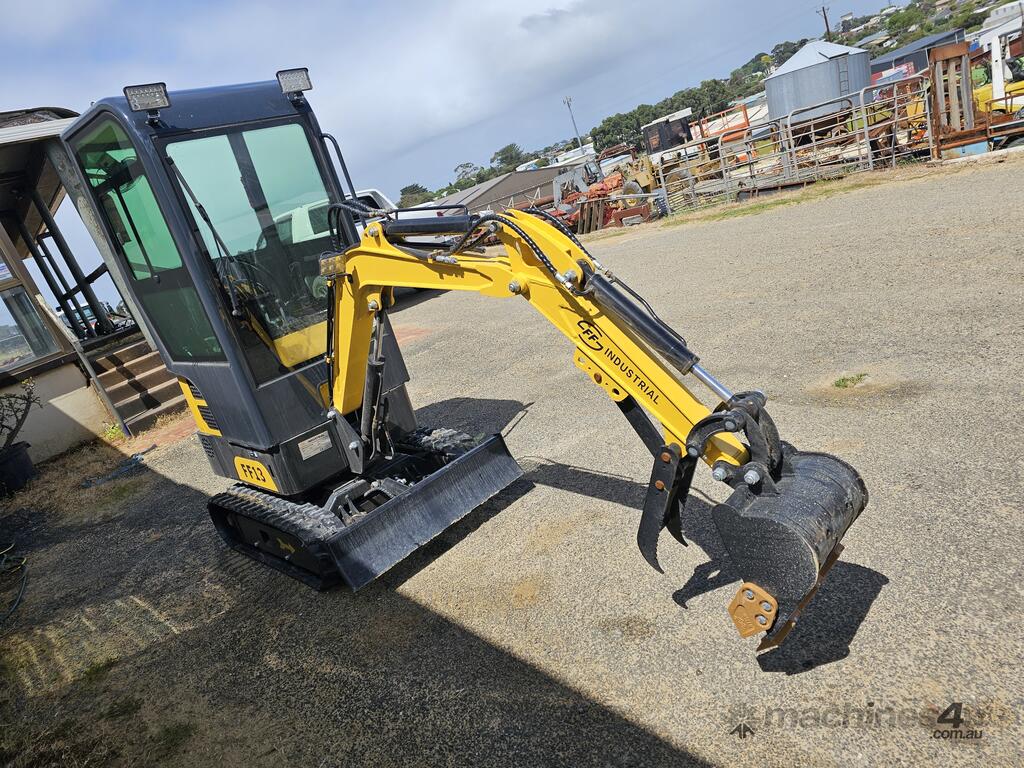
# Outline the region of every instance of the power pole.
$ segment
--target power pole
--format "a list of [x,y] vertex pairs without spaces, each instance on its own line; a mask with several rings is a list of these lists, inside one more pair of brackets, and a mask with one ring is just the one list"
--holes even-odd
[[563,100],[569,111],[580,151],[583,152],[583,146],[575,120],[572,109],[572,98],[566,95]]
[[823,17],[825,26],[825,36],[827,41],[831,42],[832,40],[831,32],[828,18],[827,14],[830,9],[823,5],[820,10],[816,11],[816,12]]

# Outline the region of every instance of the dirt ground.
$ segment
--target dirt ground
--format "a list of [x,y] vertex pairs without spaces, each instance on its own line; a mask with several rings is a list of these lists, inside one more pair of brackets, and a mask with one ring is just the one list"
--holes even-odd
[[[499,302],[456,293],[419,295],[392,313],[413,378],[409,388],[422,422],[478,433],[502,431],[527,476],[365,590],[318,593],[225,550],[207,519],[204,498],[228,484],[213,475],[186,421],[116,449],[94,446],[44,468],[43,477],[0,510],[0,546],[13,538],[30,567],[26,599],[0,632],[0,764],[405,766],[410,765],[1021,765],[1021,631],[1024,464],[1020,450],[1024,274],[1017,210],[1024,161],[897,172],[866,186],[851,180],[786,205],[757,203],[747,215],[710,214],[593,239],[593,252],[646,296],[730,388],[763,388],[784,437],[803,449],[835,451],[862,471],[872,502],[845,539],[846,552],[785,646],[762,657],[737,636],[724,610],[737,586],[710,522],[709,501],[725,494],[700,470],[684,524],[690,548],[662,540],[663,576],[651,570],[636,552],[635,533],[651,459],[615,408],[571,363],[571,346],[520,301]],[[103,476],[149,441],[155,445],[135,472],[86,489],[82,478]],[[963,715],[959,739],[936,718]]]

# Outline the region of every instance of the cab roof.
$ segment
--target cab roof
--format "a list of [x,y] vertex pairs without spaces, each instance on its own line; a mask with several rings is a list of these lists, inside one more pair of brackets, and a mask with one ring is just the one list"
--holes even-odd
[[132,112],[124,96],[107,97],[95,103],[72,125],[63,134],[65,139],[100,112],[111,112],[140,134],[156,135],[221,126],[272,118],[294,116],[302,109],[283,94],[276,80],[251,83],[174,91],[169,91],[170,107],[160,110],[161,126],[149,125],[147,112]]

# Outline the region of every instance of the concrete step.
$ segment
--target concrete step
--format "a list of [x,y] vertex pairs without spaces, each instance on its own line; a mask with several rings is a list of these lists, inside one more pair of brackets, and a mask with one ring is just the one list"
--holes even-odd
[[100,353],[94,357],[90,357],[90,361],[98,374],[116,369],[124,366],[131,361],[154,352],[145,340],[140,340],[114,351]]
[[114,403],[127,399],[136,394],[141,394],[177,378],[160,363],[157,366],[126,379],[123,379],[112,385],[104,385],[109,398]]
[[158,352],[150,352],[144,355],[130,359],[117,367],[101,372],[97,369],[98,378],[103,387],[108,390],[121,383],[164,364]]
[[134,393],[122,400],[114,402],[114,406],[124,421],[137,416],[148,410],[155,409],[168,402],[178,397],[183,397],[180,387],[175,379],[173,379],[148,389],[145,393]]
[[126,425],[134,436],[154,426],[156,422],[161,416],[184,411],[187,407],[186,401],[179,388],[179,396],[164,403],[158,407],[126,420]]

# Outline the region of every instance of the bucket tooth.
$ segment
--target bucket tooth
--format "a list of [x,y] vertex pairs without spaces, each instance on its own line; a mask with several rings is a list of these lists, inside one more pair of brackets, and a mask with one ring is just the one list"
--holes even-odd
[[731,617],[741,637],[745,638],[761,632],[770,630],[778,615],[778,602],[774,597],[752,582],[745,582],[739,589],[728,608]]

